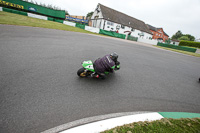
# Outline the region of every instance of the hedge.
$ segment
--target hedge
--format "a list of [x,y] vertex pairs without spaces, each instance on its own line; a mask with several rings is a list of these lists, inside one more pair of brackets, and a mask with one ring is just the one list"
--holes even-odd
[[160,46],[174,49],[185,51],[191,52],[195,53],[197,49],[193,48],[186,47],[182,46],[178,46],[170,44],[165,44],[158,42],[158,44],[156,45]]
[[200,42],[187,41],[181,40],[179,44],[179,46],[188,46],[200,48]]

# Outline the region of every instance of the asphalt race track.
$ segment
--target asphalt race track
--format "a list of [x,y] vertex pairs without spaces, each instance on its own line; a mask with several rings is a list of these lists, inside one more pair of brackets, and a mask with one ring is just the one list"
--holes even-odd
[[[185,112],[200,113],[200,84],[198,80],[200,76],[200,58],[144,46],[117,39],[112,39],[79,33],[56,30],[39,28],[3,25],[0,25],[0,120],[0,133],[32,133],[44,131],[62,124],[89,117],[113,113],[139,111]],[[81,66],[81,62],[85,60],[94,60],[107,54],[116,51],[119,55],[119,60],[121,63],[121,69],[115,73],[110,75],[104,80],[79,78],[76,73]]]

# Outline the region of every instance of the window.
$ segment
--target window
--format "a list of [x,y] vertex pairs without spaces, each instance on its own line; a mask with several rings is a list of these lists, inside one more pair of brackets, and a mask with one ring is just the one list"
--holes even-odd
[[135,32],[134,31],[136,30],[132,28],[131,31]]
[[107,26],[107,28],[110,28],[110,26]]
[[117,25],[116,28],[118,31],[120,29],[120,25]]
[[124,29],[126,27],[123,25],[121,25],[121,28]]
[[144,34],[143,32],[137,34],[140,36],[140,37],[145,35]]
[[115,24],[113,22],[107,21],[107,25],[109,25],[113,26]]
[[98,19],[99,16],[98,15],[94,17],[96,18],[93,19]]

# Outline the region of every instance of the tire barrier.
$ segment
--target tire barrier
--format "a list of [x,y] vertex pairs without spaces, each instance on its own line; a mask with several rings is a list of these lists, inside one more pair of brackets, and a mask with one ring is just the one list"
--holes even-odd
[[126,37],[126,35],[117,33],[116,32],[108,31],[100,29],[99,35],[100,34],[102,34],[114,37],[125,39]]
[[85,29],[85,25],[83,24],[76,23],[76,27],[83,29]]
[[166,44],[158,42],[157,44],[158,46],[170,48],[184,51],[191,52],[195,53],[197,50],[198,49],[186,47],[182,46],[178,46],[170,44]]
[[65,21],[64,20],[63,24],[75,27],[76,23]]
[[128,40],[135,41],[139,40],[137,39],[139,38],[135,37],[128,35],[127,41]]
[[29,13],[28,12],[28,16],[31,17],[45,20],[48,20],[48,17],[35,14]]
[[101,31],[99,30],[101,29],[88,26],[85,26],[85,30],[95,33],[99,33]]
[[2,11],[13,13],[22,15],[27,16],[27,13],[22,11],[11,9],[2,7]]

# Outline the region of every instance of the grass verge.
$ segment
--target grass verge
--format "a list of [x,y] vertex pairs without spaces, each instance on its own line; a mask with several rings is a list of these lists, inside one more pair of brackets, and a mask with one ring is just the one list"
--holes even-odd
[[180,50],[178,50],[170,48],[163,47],[155,45],[153,46],[164,49],[173,51],[185,54],[193,56],[200,57],[200,54],[196,53],[189,52]]
[[194,48],[198,49],[198,47],[196,47],[185,46],[183,47]]
[[61,23],[50,21],[34,18],[33,18],[26,16],[10,13],[2,11],[0,11],[0,24],[15,25],[25,26],[38,27],[44,28],[55,29],[69,31],[85,33],[98,35],[100,34],[93,33],[79,28],[66,25]]
[[167,118],[163,118],[163,119],[150,122],[147,121],[143,122],[136,122],[122,126],[117,127],[103,132],[101,133],[173,133],[171,132],[176,133],[199,133],[200,131],[200,118],[185,118],[177,119]]

